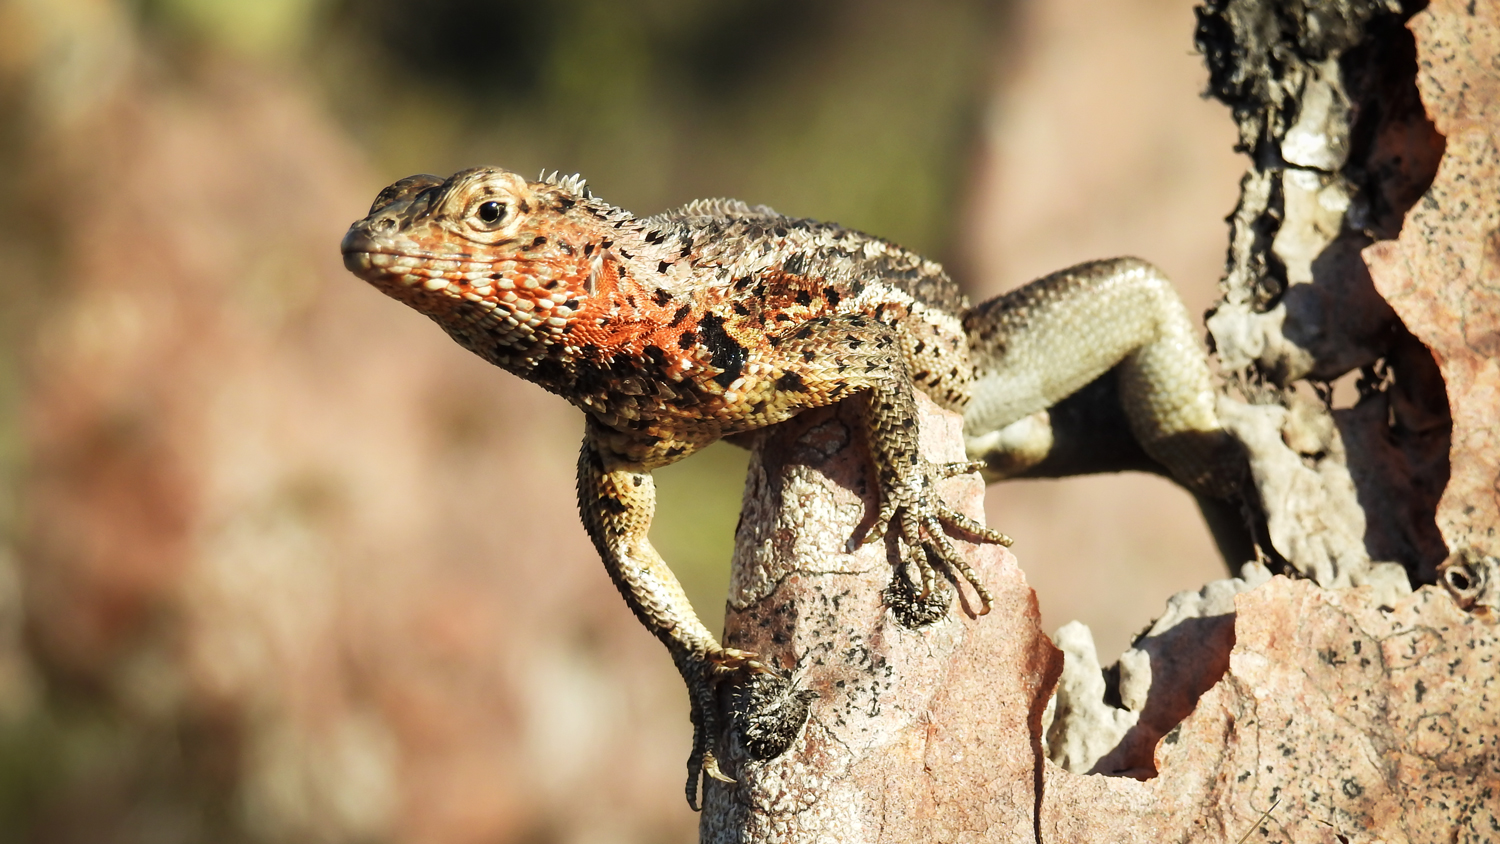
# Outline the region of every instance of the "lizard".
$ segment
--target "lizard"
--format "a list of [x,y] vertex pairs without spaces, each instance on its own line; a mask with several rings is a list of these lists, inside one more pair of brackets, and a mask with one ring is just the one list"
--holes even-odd
[[[721,724],[714,690],[726,675],[773,672],[752,653],[723,646],[698,618],[674,575],[647,538],[656,503],[652,472],[716,441],[779,423],[806,409],[854,400],[879,494],[879,510],[860,542],[894,534],[899,574],[927,601],[939,575],[975,591],[982,615],[990,609],[991,595],[947,537],[950,530],[981,542],[1010,545],[1009,537],[949,507],[936,492],[938,480],[976,471],[988,478],[1108,468],[1157,468],[1200,495],[1222,498],[1235,444],[1216,420],[1208,367],[1185,308],[1162,272],[1142,260],[1123,258],[1082,264],[973,307],[940,265],[885,240],[831,223],[796,218],[734,200],[700,200],[651,217],[637,217],[594,196],[581,177],[550,175],[531,181],[501,168],[480,167],[449,176],[413,175],[385,188],[340,244],[349,271],[430,318],[465,349],[568,400],[586,415],[576,477],[580,518],[615,585],[639,620],[666,646],[689,691],[693,742],[688,764],[687,802],[695,809],[703,776],[729,781],[713,750]],[[962,416],[968,461],[931,464],[918,454],[916,391]],[[1111,413],[1133,448],[1090,447],[1089,426]]]

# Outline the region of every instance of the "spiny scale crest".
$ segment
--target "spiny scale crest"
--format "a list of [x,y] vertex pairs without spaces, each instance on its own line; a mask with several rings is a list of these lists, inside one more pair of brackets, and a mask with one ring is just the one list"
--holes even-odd
[[581,175],[576,173],[570,176],[559,177],[559,171],[554,170],[549,174],[544,170],[539,176],[539,181],[562,188],[580,196],[585,199],[593,199],[592,192],[588,189],[586,181]]

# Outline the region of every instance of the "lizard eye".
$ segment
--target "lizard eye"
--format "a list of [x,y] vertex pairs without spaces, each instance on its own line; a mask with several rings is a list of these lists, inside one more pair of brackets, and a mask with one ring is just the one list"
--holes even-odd
[[505,215],[508,210],[506,204],[491,200],[480,204],[476,210],[476,215],[481,222],[491,225],[498,223]]

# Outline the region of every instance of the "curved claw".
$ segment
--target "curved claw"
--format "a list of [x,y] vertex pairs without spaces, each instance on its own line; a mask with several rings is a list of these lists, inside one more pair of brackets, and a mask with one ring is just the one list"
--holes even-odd
[[723,773],[718,764],[715,756],[711,752],[706,753],[702,765],[702,770],[703,774],[721,782],[733,784],[735,780]]
[[945,535],[941,533],[941,527],[938,516],[929,516],[925,523],[929,534],[939,556],[952,572],[962,576],[975,591],[981,602],[981,608],[976,615],[986,615],[992,608],[993,598],[974,571],[957,551]]

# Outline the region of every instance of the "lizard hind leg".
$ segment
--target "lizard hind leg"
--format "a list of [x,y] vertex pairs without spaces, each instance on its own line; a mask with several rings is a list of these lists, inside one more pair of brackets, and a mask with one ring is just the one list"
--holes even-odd
[[[1136,446],[1190,491],[1218,498],[1231,494],[1237,482],[1238,445],[1217,421],[1210,371],[1193,322],[1169,280],[1155,267],[1136,258],[1090,262],[1058,272],[974,307],[964,322],[977,372],[964,424],[971,457],[987,462],[990,480],[1021,475],[1056,476],[1132,468]],[[1117,402],[1128,430],[1126,446],[1108,445],[1119,440],[1092,431],[1086,439],[1055,437],[1045,413],[1098,385],[1111,369],[1118,386]],[[1098,418],[1112,422],[1120,417],[1106,412]]]
[[1236,440],[1221,427],[1215,408],[1216,401],[1207,364],[1184,310],[1179,319],[1164,320],[1154,341],[1141,347],[1121,362],[1117,370],[1120,399],[1131,431],[1146,453],[1167,468],[1175,479],[1193,493],[1221,500],[1232,495],[1239,483],[1244,454]]

